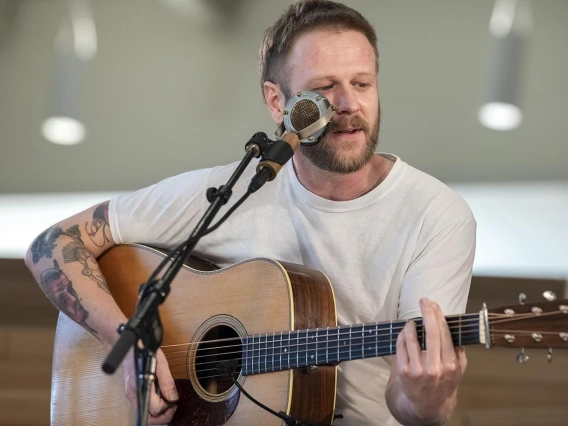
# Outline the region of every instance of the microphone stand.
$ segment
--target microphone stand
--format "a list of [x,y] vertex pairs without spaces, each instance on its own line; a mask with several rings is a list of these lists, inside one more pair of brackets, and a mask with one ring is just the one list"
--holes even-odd
[[[138,410],[136,418],[136,426],[147,426],[150,395],[155,376],[156,366],[156,353],[162,343],[163,331],[157,307],[168,297],[171,283],[201,238],[214,230],[253,192],[259,189],[266,181],[274,179],[279,170],[293,155],[295,150],[299,145],[298,137],[294,134],[284,135],[283,140],[272,141],[268,139],[265,133],[257,132],[245,145],[246,153],[243,159],[225,185],[207,190],[207,198],[211,204],[191,234],[187,241],[175,248],[150,277],[147,283],[141,286],[135,312],[126,324],[121,324],[118,329],[120,336],[103,363],[102,370],[108,374],[113,374],[131,347],[134,346],[137,380],[137,400]],[[214,217],[228,201],[232,194],[232,189],[252,159],[262,155],[262,159],[244,197],[213,227],[208,228]],[[170,259],[171,263],[160,279],[155,277]]]

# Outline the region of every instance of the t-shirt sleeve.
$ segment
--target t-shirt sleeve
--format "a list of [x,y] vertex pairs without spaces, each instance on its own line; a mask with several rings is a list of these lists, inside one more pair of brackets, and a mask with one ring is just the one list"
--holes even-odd
[[109,203],[109,222],[112,235],[117,244],[136,243],[166,248],[172,248],[187,239],[200,218],[203,207],[205,197],[204,193],[211,169],[201,169],[172,177],[150,186],[131,193],[112,198]]
[[444,219],[444,225],[434,227],[419,239],[417,246],[416,254],[411,262],[403,279],[399,302],[398,315],[400,319],[410,319],[422,316],[419,302],[421,298],[426,297],[439,304],[444,315],[450,315],[461,314],[465,312],[471,281],[476,242],[476,222],[472,214],[450,220]]

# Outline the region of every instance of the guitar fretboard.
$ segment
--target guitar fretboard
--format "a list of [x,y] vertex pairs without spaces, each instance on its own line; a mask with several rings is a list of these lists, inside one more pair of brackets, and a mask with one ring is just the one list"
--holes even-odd
[[[367,324],[281,332],[244,336],[243,341],[243,355],[241,369],[242,375],[249,375],[296,368],[339,363],[339,362],[392,355],[396,354],[396,341],[407,321],[393,321]],[[479,313],[446,317],[454,346],[470,345],[479,343]],[[427,342],[422,319],[416,319],[418,339],[420,345],[425,351]]]

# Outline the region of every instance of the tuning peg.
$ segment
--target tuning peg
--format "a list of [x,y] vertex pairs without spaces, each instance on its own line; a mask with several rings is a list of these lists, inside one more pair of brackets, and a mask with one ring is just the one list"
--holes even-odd
[[556,299],[556,294],[551,291],[545,291],[543,294],[543,296],[546,300],[551,301],[557,300]]
[[527,297],[525,293],[520,293],[518,298],[519,302],[520,305],[524,305],[527,299]]
[[552,348],[549,348],[548,350],[547,359],[549,363],[552,362]]
[[522,364],[528,361],[529,359],[528,354],[527,356],[524,350],[524,347],[521,347],[521,351],[517,356],[517,362]]

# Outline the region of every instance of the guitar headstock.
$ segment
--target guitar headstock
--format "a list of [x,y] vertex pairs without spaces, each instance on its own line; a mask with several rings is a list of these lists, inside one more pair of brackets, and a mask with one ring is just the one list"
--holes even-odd
[[519,304],[488,310],[488,322],[491,346],[498,346],[512,348],[521,348],[521,352],[517,358],[519,362],[525,362],[528,358],[524,352],[525,348],[549,348],[548,358],[550,362],[553,348],[568,348],[568,299],[556,300],[556,296],[548,291],[543,294],[545,301],[532,303],[526,303],[526,297],[523,293],[519,297]]

